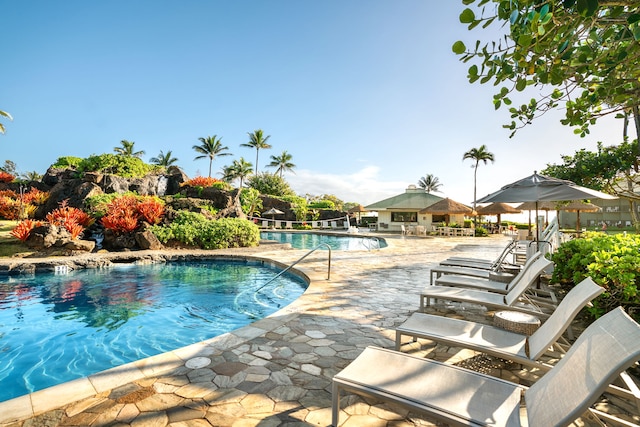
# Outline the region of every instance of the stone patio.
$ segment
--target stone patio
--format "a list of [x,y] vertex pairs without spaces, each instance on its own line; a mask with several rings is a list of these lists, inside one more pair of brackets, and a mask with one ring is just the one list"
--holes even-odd
[[[403,237],[383,234],[389,245],[386,249],[370,251],[331,251],[331,278],[327,280],[328,251],[316,251],[295,267],[311,278],[311,286],[300,299],[272,315],[243,328],[210,340],[116,368],[82,379],[0,403],[0,426],[23,427],[92,426],[224,427],[329,426],[331,421],[331,379],[369,344],[393,349],[395,336],[393,329],[419,307],[418,292],[428,284],[430,268],[446,257],[456,255],[494,259],[511,237],[498,235],[484,238]],[[420,341],[403,345],[403,351],[462,365],[526,384],[536,378],[535,370],[524,370],[518,365],[465,350]],[[399,407],[347,394],[342,400],[341,426],[435,426],[440,424]],[[207,252],[262,257],[290,264],[308,252],[277,245],[263,245],[255,249]],[[491,323],[491,314],[478,307],[431,307],[440,314]],[[624,410],[603,402],[601,407],[618,413]]]

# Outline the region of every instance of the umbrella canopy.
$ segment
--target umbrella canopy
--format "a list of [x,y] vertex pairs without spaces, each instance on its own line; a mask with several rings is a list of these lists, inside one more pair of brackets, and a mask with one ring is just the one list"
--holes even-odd
[[357,214],[358,216],[358,222],[360,222],[360,217],[362,212],[366,212],[366,209],[360,204],[356,206],[355,206],[348,210],[348,213],[353,214]]
[[[577,213],[576,228],[578,231],[580,228],[580,212],[596,212],[602,209],[597,205],[579,200],[574,200],[567,203],[563,202],[538,202],[537,207],[538,210],[546,210],[544,211],[554,210],[558,211],[563,210]],[[536,209],[536,202],[526,202],[519,205],[519,208],[523,210],[527,210],[531,211]]]
[[581,186],[579,186],[571,181],[554,178],[541,175],[534,172],[534,174],[508,185],[504,186],[499,190],[477,200],[477,203],[506,202],[532,202],[573,200],[597,198],[598,199],[616,199],[617,197]]
[[496,202],[486,206],[477,208],[477,213],[480,215],[496,215],[514,213],[520,213],[522,209],[511,206],[505,203]]
[[[538,174],[534,170],[534,174],[515,182],[502,187],[501,189],[478,200],[477,203],[505,202],[535,202],[537,207],[539,202],[550,201],[557,201],[587,199],[597,198],[600,199],[616,199],[617,197],[581,186],[579,186],[571,181],[559,179]],[[537,236],[536,240],[539,240],[539,230],[536,228]]]
[[469,215],[473,212],[472,208],[448,198],[445,198],[419,211],[419,213],[442,214],[465,214]]
[[280,214],[284,214],[284,212],[279,210],[275,208],[270,208],[270,209],[264,212],[263,211],[263,215],[272,215],[272,216]]
[[268,210],[262,213],[264,214],[261,215],[271,215],[272,219],[273,222],[274,220],[274,225],[273,223],[272,228],[275,228],[275,215],[285,214],[283,213],[285,212],[278,210],[280,209],[274,208],[273,207]]
[[505,203],[497,202],[486,206],[477,208],[477,215],[497,215],[497,223],[499,227],[501,223],[501,214],[518,213],[522,211],[518,208],[517,208]]

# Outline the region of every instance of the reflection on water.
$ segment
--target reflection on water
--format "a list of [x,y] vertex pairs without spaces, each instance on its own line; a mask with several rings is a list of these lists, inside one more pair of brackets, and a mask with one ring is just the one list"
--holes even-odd
[[[300,296],[307,284],[294,275],[283,275],[261,291],[261,301],[268,303],[255,305],[252,290],[258,289],[280,271],[255,263],[225,260],[133,266],[129,265],[105,269],[80,270],[65,274],[42,274],[26,276],[0,276],[0,384],[0,401],[145,357],[161,353],[225,333],[272,313]],[[235,301],[238,292],[242,296]]]

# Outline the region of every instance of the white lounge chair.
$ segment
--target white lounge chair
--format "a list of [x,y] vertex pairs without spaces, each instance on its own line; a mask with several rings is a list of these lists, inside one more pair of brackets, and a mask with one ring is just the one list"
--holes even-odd
[[518,247],[518,242],[512,239],[497,258],[493,260],[487,260],[474,258],[460,257],[450,257],[440,262],[440,266],[470,267],[474,268],[498,271],[501,265],[506,264],[506,258]]
[[534,258],[530,259],[520,273],[509,282],[497,281],[479,278],[455,275],[447,275],[436,279],[435,284],[431,285],[426,288],[427,293],[431,288],[446,287],[451,287],[473,289],[500,293],[506,294],[524,280],[530,287],[533,283],[537,283],[541,275],[553,265],[551,261],[545,258],[540,253]]
[[[532,312],[539,316],[548,317],[549,313],[544,313],[543,308],[555,308],[556,303],[554,294],[549,294],[550,298],[546,300],[529,294],[525,295],[526,291],[535,292],[532,286],[537,280],[540,275],[527,274],[522,276],[522,280],[516,281],[506,294],[497,293],[497,288],[491,292],[480,287],[476,289],[448,286],[428,286],[420,293],[420,311],[424,311],[424,307],[430,305],[430,299],[472,303],[485,306],[492,309],[519,311],[531,314]],[[531,265],[530,272],[534,267],[537,271],[542,265],[543,269],[553,264],[552,262],[541,256]]]
[[521,426],[520,407],[524,400],[526,425],[533,427],[566,426],[587,412],[599,417],[609,419],[614,417],[590,407],[616,378],[640,358],[640,326],[621,309],[617,308],[598,319],[583,332],[559,363],[529,388],[484,374],[391,350],[368,347],[353,361],[333,378],[332,391],[332,426],[339,426],[340,394],[343,390],[395,403],[452,425],[475,426]]
[[[492,277],[503,276],[514,278],[517,276],[516,275],[498,271],[495,269],[490,269],[466,267],[442,265],[434,267],[430,270],[430,284],[434,284],[434,279],[438,279],[444,275],[455,275],[456,277],[467,276],[476,278],[489,279]],[[521,272],[531,263],[541,256],[542,256],[542,252],[535,252],[518,272]]]
[[[592,278],[587,278],[570,290],[547,320],[530,336],[509,331],[495,326],[440,316],[421,313],[414,313],[401,325],[396,330],[396,350],[400,350],[402,336],[410,336],[416,339],[421,338],[458,347],[470,349],[526,365],[541,365],[539,359],[561,336],[570,326],[571,322],[584,306],[605,290],[593,282]],[[561,353],[567,350],[560,348]]]

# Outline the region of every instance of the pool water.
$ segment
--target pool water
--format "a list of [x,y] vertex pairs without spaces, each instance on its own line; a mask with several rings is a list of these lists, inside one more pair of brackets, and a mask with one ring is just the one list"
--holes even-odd
[[[328,244],[332,250],[367,250],[383,248],[387,246],[385,240],[369,236],[347,236],[316,233],[292,232],[270,232],[261,231],[261,239],[276,241],[282,243],[289,243],[294,249],[306,249],[310,250],[315,248],[322,244]],[[327,249],[324,245],[318,249]]]
[[223,334],[265,317],[298,298],[306,290],[307,282],[293,274],[284,274],[264,285],[281,271],[258,261],[232,260],[208,260],[150,265],[123,265],[105,269],[80,270],[64,274],[43,274],[19,276],[0,276],[0,402],[5,400],[140,359],[172,350]]

